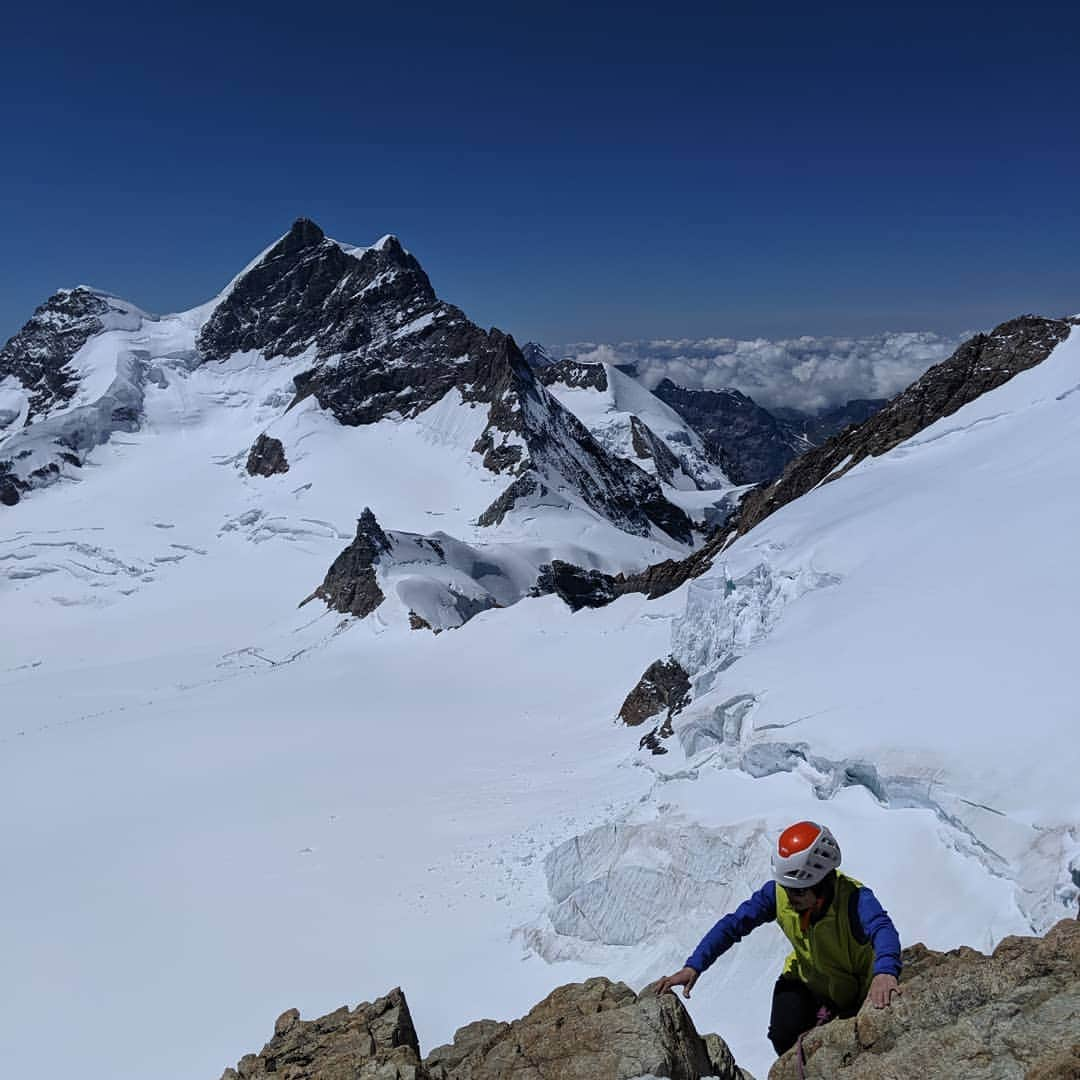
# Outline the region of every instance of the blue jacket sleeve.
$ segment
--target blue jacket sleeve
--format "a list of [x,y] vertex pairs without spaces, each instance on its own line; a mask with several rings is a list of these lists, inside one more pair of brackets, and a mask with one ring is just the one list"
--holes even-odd
[[717,958],[754,929],[776,919],[776,885],[770,880],[732,913],[726,915],[708,932],[688,959],[685,966],[692,968],[700,973],[707,969]]
[[857,891],[856,918],[853,932],[860,941],[870,941],[873,946],[875,959],[873,974],[888,974],[899,977],[901,970],[901,948],[898,932],[887,912],[870,889],[864,886]]

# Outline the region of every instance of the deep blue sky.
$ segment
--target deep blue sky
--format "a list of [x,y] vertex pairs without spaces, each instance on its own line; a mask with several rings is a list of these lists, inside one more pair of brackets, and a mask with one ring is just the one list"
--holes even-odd
[[88,282],[160,312],[201,303],[299,215],[314,217],[332,236],[361,244],[393,231],[421,260],[441,296],[524,340],[608,340],[638,336],[783,335],[982,327],[1027,310],[1054,315],[1080,310],[1080,78],[1080,19],[1075,5],[803,4],[693,4],[377,5],[309,3],[17,5],[0,28],[0,208],[5,226],[0,287],[0,340],[7,338],[55,287]]

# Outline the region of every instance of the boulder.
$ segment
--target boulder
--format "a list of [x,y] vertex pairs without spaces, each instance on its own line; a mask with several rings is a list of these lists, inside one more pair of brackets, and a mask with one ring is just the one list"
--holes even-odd
[[417,1037],[405,998],[399,988],[371,1003],[363,1003],[351,1010],[345,1007],[318,1019],[303,1022],[294,1008],[284,1013],[276,1021],[274,1035],[259,1054],[246,1054],[234,1068],[225,1068],[221,1080],[346,1080],[430,1080],[421,1063]]
[[246,464],[246,470],[249,475],[267,477],[288,472],[289,468],[282,442],[278,439],[261,433],[251,448]]
[[583,983],[566,985],[555,990],[524,1017],[509,1024],[484,1021],[459,1029],[452,1044],[435,1049],[424,1061],[432,1080],[613,1080],[629,1080],[649,1075],[680,1080],[695,1080],[711,1076],[721,1080],[738,1080],[745,1075],[738,1070],[725,1043],[717,1036],[699,1037],[688,1014],[673,993],[659,996],[650,988],[637,995],[625,984],[594,977]]
[[[1080,1077],[1080,920],[1063,920],[1043,938],[1008,936],[989,957],[966,947],[939,954],[919,944],[904,951],[903,995],[885,1010],[866,1003],[854,1019],[834,1021],[807,1034],[803,1040],[806,1080],[893,1080],[900,1077],[941,1080],[1076,1080]],[[800,1076],[795,1049],[778,1059],[769,1074],[769,1080],[796,1080]]]

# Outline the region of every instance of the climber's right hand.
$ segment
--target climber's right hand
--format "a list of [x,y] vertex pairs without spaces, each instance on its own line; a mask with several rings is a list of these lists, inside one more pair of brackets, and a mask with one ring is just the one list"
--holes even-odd
[[683,986],[683,997],[689,1000],[691,990],[698,978],[700,973],[687,965],[675,973],[661,979],[657,987],[657,994],[673,991],[675,987]]

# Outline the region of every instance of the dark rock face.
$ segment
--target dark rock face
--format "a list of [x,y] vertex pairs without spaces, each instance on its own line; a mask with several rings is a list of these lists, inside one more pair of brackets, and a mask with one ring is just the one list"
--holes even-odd
[[246,471],[253,476],[257,475],[267,477],[288,472],[289,467],[281,441],[265,434],[260,434],[250,451],[246,464]]
[[727,476],[737,484],[768,482],[779,475],[787,464],[807,446],[775,417],[744,394],[732,389],[717,391],[686,389],[665,378],[654,388],[653,393],[677,412],[700,435],[708,450],[713,453]]
[[344,425],[370,424],[386,417],[415,417],[456,388],[464,402],[488,405],[488,423],[474,448],[490,471],[509,474],[511,486],[481,518],[481,524],[496,524],[520,499],[565,491],[628,532],[647,536],[654,525],[682,542],[691,542],[692,526],[685,514],[666,500],[657,481],[632,464],[607,454],[580,423],[546,392],[512,339],[498,330],[482,331],[455,307],[439,301],[418,262],[392,237],[358,253],[347,253],[304,218],[262,260],[234,285],[199,335],[198,349],[206,362],[221,360],[239,350],[260,350],[269,356],[312,352],[313,366],[296,379],[297,401],[311,394]]
[[269,356],[295,356],[314,344],[320,356],[354,351],[380,336],[397,331],[409,321],[440,306],[423,270],[392,236],[379,247],[366,250],[356,258],[328,239],[314,222],[301,218],[258,264],[245,273],[201,330],[196,346],[207,360],[223,360],[237,351],[258,350]]
[[0,505],[13,506],[19,502],[25,487],[18,479],[10,475],[11,467],[8,462],[0,461]]
[[817,446],[852,425],[863,423],[883,407],[889,399],[851,399],[843,405],[825,410],[810,417],[792,410],[777,409],[772,412],[796,437],[808,446]]
[[849,428],[791,463],[776,483],[749,494],[741,504],[733,524],[737,535],[742,535],[773,512],[822,483],[836,479],[866,457],[884,454],[931,424],[1046,359],[1054,347],[1068,337],[1073,324],[1068,320],[1056,320],[1032,316],[1024,316],[999,325],[990,335],[980,334],[961,345],[950,358],[929,369],[924,375],[863,424]]
[[731,533],[726,523],[711,532],[703,546],[685,559],[661,561],[635,573],[611,575],[598,570],[588,570],[554,559],[550,571],[541,574],[533,591],[533,595],[558,594],[574,611],[584,607],[600,607],[625,594],[642,593],[652,600],[672,592],[684,583],[704,573]]
[[657,476],[663,482],[673,486],[676,473],[682,468],[680,461],[665,443],[642,421],[636,416],[631,416],[631,441],[635,454],[640,458],[650,458],[655,462]]
[[346,1007],[314,1021],[303,1021],[295,1008],[277,1019],[274,1035],[259,1054],[247,1054],[234,1069],[226,1068],[220,1080],[469,1080],[634,1080],[648,1074],[680,1080],[751,1080],[738,1069],[726,1044],[717,1035],[699,1036],[688,1014],[673,993],[658,997],[648,989],[638,996],[624,984],[596,978],[556,989],[524,1017],[511,1023],[482,1020],[458,1029],[453,1043],[437,1048],[422,1060],[413,1022],[401,989],[351,1010]]
[[561,384],[571,388],[591,388],[602,392],[607,390],[608,382],[605,370],[602,364],[582,363],[570,357],[557,362],[551,362],[536,372],[540,380],[546,386]]
[[317,597],[337,611],[363,618],[376,609],[385,598],[377,582],[374,568],[381,556],[389,552],[392,545],[369,508],[365,508],[358,522],[356,535],[353,541],[332,563],[322,584],[300,606]]
[[526,362],[535,369],[540,369],[556,362],[544,346],[538,343],[529,341],[521,347]]
[[109,309],[107,300],[86,288],[58,291],[38,308],[30,320],[0,351],[0,379],[13,375],[30,393],[29,408],[26,423],[71,399],[77,388],[74,374],[67,365],[88,339],[103,330],[101,318]]
[[532,591],[533,597],[555,593],[574,611],[605,606],[618,596],[613,577],[596,570],[587,570],[561,560],[553,560],[551,564],[544,566]]
[[626,698],[619,712],[619,719],[629,726],[637,726],[655,717],[659,717],[659,723],[639,741],[639,749],[649,749],[654,753],[667,753],[660,741],[672,735],[672,719],[681,712],[690,701],[691,686],[688,674],[673,656],[654,662],[644,673],[638,683]]
[[363,1003],[351,1010],[345,1007],[316,1020],[302,1021],[294,1008],[278,1017],[273,1038],[264,1047],[261,1054],[245,1054],[235,1069],[226,1067],[220,1080],[355,1080],[361,1076],[385,1080],[428,1080],[429,1075],[421,1064],[418,1040],[405,997],[399,988],[372,1003]]
[[834,1021],[804,1036],[805,1072],[800,1074],[794,1050],[781,1057],[769,1072],[770,1080],[863,1080],[891,1080],[896,1077],[919,1077],[928,1080],[1076,1080],[1080,1072],[1080,922],[1066,919],[1052,928],[1044,938],[1008,937],[988,957],[966,947],[940,954],[920,945],[904,950],[903,996],[889,1008],[878,1010],[866,1003],[854,1019]]

